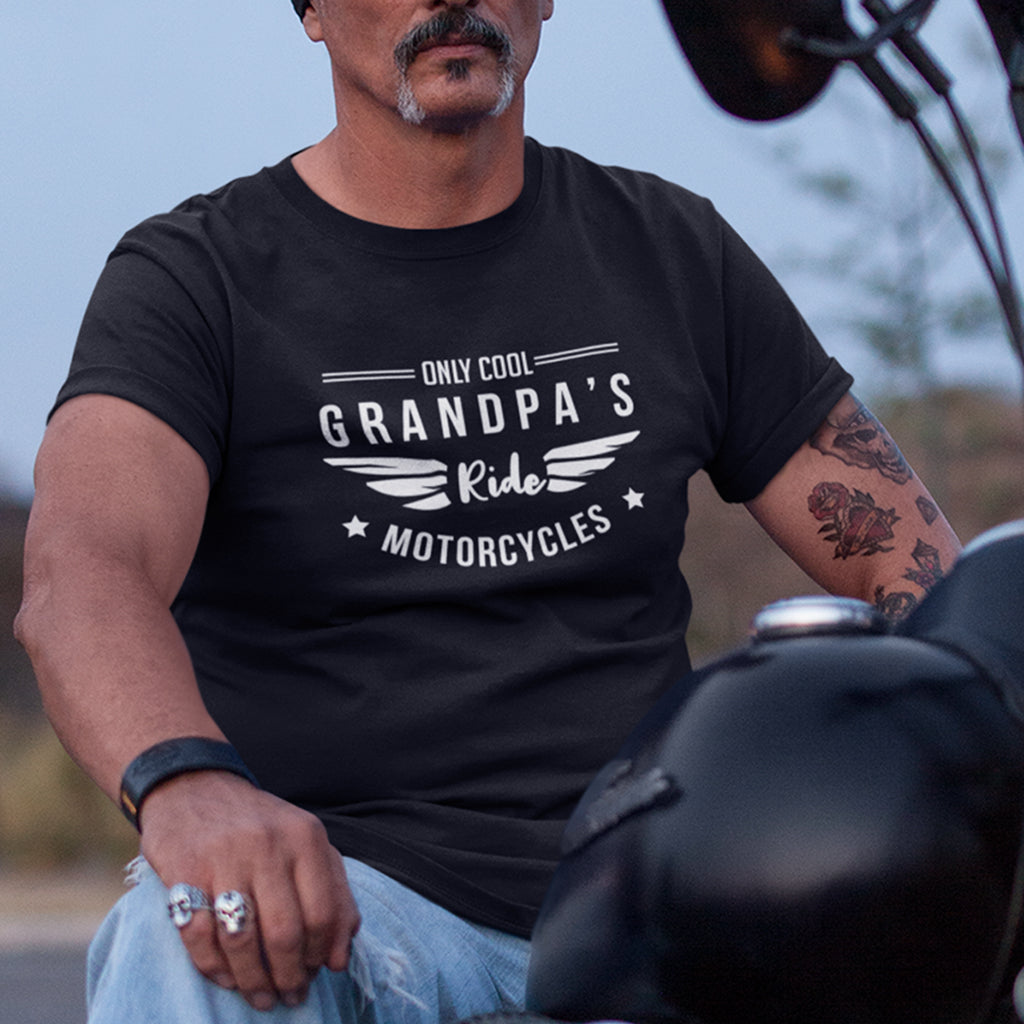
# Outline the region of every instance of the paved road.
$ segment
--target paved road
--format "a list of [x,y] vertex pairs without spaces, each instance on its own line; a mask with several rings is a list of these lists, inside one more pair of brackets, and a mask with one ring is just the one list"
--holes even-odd
[[87,945],[107,910],[123,890],[120,872],[114,870],[55,874],[14,874],[0,871],[0,1024],[85,1024],[85,962]]
[[85,949],[76,947],[0,951],[0,1024],[85,1024],[84,978],[85,974]]

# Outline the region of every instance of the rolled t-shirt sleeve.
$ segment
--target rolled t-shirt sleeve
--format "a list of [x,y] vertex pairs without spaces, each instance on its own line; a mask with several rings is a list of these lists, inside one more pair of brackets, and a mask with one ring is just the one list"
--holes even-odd
[[749,501],[758,495],[793,454],[808,439],[834,405],[850,388],[854,380],[835,359],[829,357],[778,281],[732,229],[723,224],[721,259],[725,373],[723,430],[715,455],[706,467],[722,499],[733,502]]
[[99,279],[85,313],[66,380],[58,395],[52,412],[73,397],[90,393],[108,394],[137,404],[166,422],[202,456],[213,482],[221,472],[229,422],[230,354],[221,340],[231,336],[216,319],[229,319],[225,302],[217,300],[215,286],[199,296],[154,258],[142,251],[121,245],[113,252]]

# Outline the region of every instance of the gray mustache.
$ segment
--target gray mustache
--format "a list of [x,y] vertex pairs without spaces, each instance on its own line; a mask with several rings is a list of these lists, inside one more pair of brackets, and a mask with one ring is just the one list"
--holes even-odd
[[404,38],[395,49],[394,58],[399,71],[404,75],[419,52],[427,45],[440,42],[447,36],[457,36],[460,42],[482,45],[497,51],[500,63],[508,63],[512,60],[513,50],[511,41],[507,34],[482,17],[464,8],[455,8],[445,10],[419,25]]

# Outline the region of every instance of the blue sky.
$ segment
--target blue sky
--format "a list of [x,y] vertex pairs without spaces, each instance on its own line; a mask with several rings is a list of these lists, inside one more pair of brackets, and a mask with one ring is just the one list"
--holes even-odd
[[[39,11],[7,2],[0,13],[0,85],[5,100],[2,118],[0,234],[0,355],[0,491],[30,496],[32,463],[50,404],[66,370],[80,317],[104,258],[125,229],[144,217],[300,149],[331,129],[332,106],[327,65],[322,51],[308,42],[287,0],[176,0],[169,4],[127,4],[113,0],[53,0]],[[777,152],[799,150],[817,162],[871,176],[884,193],[896,195],[901,182],[931,173],[910,143],[900,142],[880,106],[854,74],[841,74],[809,111],[779,124],[752,125],[729,118],[709,102],[677,48],[657,0],[557,0],[528,89],[528,131],[543,142],[569,146],[597,160],[649,169],[710,197],[789,287],[827,344],[868,386],[877,370],[850,333],[836,330],[830,312],[847,298],[839,281],[824,284],[792,269],[789,254],[797,248],[822,252],[842,226],[793,185]],[[1010,148],[1012,173],[1001,197],[1018,262],[1022,264],[1024,156],[1012,130],[993,50],[988,50],[989,75],[964,57],[965,41],[976,33],[984,45],[982,21],[964,0],[940,0],[922,34],[959,80],[957,90],[967,110],[982,113],[974,125]],[[945,377],[1016,380],[1018,370],[1000,333],[979,342],[945,349],[940,366]],[[982,284],[980,265],[966,249],[944,273]],[[956,226],[936,232],[933,247],[958,245]]]

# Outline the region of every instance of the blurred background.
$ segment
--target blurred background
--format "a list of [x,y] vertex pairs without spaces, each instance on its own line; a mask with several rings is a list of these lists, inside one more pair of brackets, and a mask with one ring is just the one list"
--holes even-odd
[[[271,163],[328,133],[333,118],[325,54],[307,41],[287,0],[175,0],[174,5],[54,0],[40,9],[6,3],[0,13],[0,86],[3,92],[0,227],[0,742],[0,947],[15,948],[31,914],[91,915],[108,902],[121,864],[135,853],[130,828],[63,754],[42,715],[29,664],[10,634],[20,595],[22,539],[32,494],[31,467],[50,404],[66,371],[79,320],[104,258],[126,227],[189,196]],[[896,123],[857,74],[842,68],[810,110],[783,122],[755,125],[730,119],[709,102],[678,49],[657,0],[558,0],[528,90],[528,131],[538,139],[578,150],[596,160],[648,169],[710,197],[783,281],[823,340],[857,377],[856,391],[881,415],[965,542],[991,525],[1024,515],[1024,431],[1020,371],[1006,341],[982,269],[952,206],[906,128]],[[816,589],[758,531],[742,508],[724,508],[699,479],[684,567],[696,595],[693,652],[700,662],[742,640],[753,612],[770,600]],[[1024,155],[1008,114],[1004,72],[973,4],[941,0],[920,34],[957,81],[955,92],[978,136],[1019,263],[1024,243]],[[953,137],[936,110],[928,110],[940,142]]]

